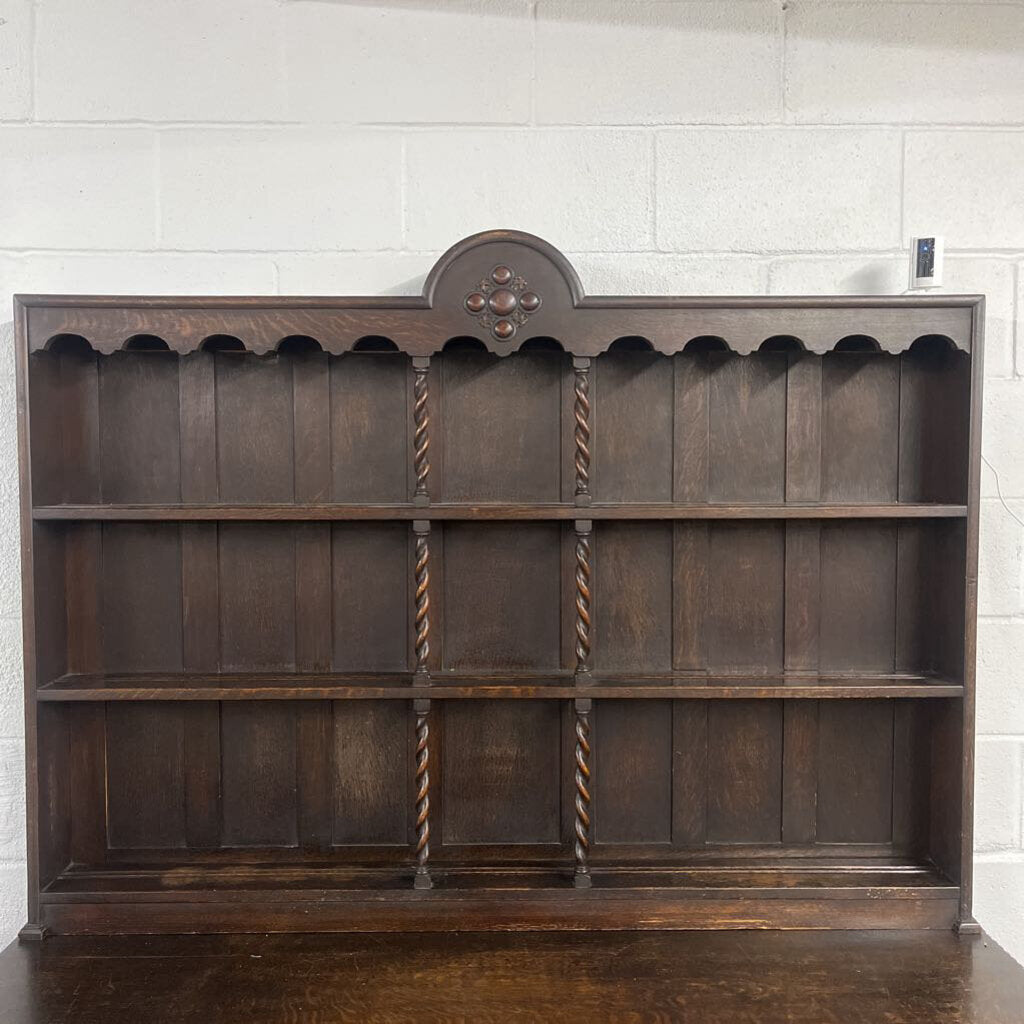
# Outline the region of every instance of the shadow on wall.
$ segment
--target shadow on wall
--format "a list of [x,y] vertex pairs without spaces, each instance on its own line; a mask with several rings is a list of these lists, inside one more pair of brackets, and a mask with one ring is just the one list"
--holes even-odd
[[[625,28],[672,30],[683,32],[722,32],[732,35],[742,34],[741,21],[729,16],[726,4],[704,3],[682,4],[643,3],[634,5],[607,0],[539,0],[536,17],[548,21],[584,24],[600,24]],[[325,6],[367,8],[383,10],[421,10],[440,15],[461,16],[474,11],[492,17],[522,18],[526,5],[525,0],[493,0],[480,12],[480,5],[468,0],[280,0],[285,5],[314,2]],[[858,48],[880,42],[892,43],[891,22],[860,16],[854,8],[843,17],[842,46]],[[913,49],[949,52],[951,38],[949,20],[941,17],[924,19],[911,10],[906,16],[913,19]],[[818,21],[819,30],[813,17],[800,19],[800,35],[806,39],[816,37],[835,44],[835,24],[828,18]],[[992,31],[986,35],[983,48],[986,53],[1000,50],[1015,54],[1018,48],[1017,37]],[[775,0],[773,7],[780,13],[803,14],[788,0]],[[760,35],[761,30],[752,26],[750,33]]]

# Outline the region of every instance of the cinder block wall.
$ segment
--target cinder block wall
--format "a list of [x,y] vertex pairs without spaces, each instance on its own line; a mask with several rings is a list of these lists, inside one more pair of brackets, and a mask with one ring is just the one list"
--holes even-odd
[[[466,233],[498,225],[535,231],[571,255],[588,291],[691,293],[899,292],[905,285],[905,243],[916,232],[947,236],[947,291],[985,292],[989,297],[978,719],[977,914],[993,935],[1024,960],[1024,571],[1024,334],[1024,8],[1023,3],[784,0],[607,1],[603,0],[0,0],[0,324],[8,320],[12,292],[413,293],[437,253]],[[0,377],[0,942],[12,938],[24,915],[23,758],[13,377],[8,323]]]

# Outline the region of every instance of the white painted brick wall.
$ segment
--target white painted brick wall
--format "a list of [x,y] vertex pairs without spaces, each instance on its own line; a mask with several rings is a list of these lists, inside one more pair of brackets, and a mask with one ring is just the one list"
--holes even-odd
[[24,917],[23,755],[13,380],[9,310],[13,291],[216,293],[415,294],[435,256],[463,234],[498,225],[532,230],[567,251],[591,292],[705,293],[899,292],[905,284],[905,240],[932,230],[947,236],[947,289],[988,293],[984,485],[979,652],[976,910],[982,924],[1024,960],[1024,187],[1024,5],[1017,1],[761,0],[176,0],[175,4],[109,0],[0,0],[0,943],[13,936]]

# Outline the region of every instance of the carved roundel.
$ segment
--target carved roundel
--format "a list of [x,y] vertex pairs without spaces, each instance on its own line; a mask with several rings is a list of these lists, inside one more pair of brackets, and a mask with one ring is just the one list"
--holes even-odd
[[465,298],[464,305],[467,312],[478,319],[479,323],[499,341],[508,341],[513,338],[518,327],[525,325],[531,315],[539,309],[542,301],[540,296],[529,288],[526,280],[507,265],[497,265]]

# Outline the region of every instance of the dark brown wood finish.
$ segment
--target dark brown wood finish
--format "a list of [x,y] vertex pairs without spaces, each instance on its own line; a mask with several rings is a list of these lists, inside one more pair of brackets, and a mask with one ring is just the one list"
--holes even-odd
[[931,932],[732,932],[725,933],[526,935],[171,936],[144,938],[56,938],[41,946],[10,946],[0,957],[0,999],[7,1024],[115,1024],[137,1020],[155,1024],[276,1024],[280,1022],[510,1020],[567,1022],[686,1021],[690,1024],[879,1024],[1018,1024],[1024,1012],[1024,970],[991,940]]
[[23,935],[94,932],[807,927],[970,928],[970,854],[982,300],[978,298],[708,299],[586,297],[565,258],[532,235],[493,231],[461,242],[438,261],[419,299],[209,299],[22,297],[16,300],[25,610],[30,919]]

